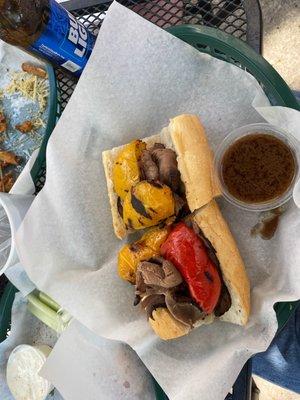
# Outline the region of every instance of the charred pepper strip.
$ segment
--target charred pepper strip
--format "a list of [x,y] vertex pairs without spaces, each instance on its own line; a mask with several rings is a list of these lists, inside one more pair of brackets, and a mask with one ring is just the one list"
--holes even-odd
[[172,262],[184,278],[189,288],[190,294],[193,299],[201,308],[206,314],[211,314],[214,310],[218,302],[220,296],[222,283],[219,273],[216,267],[209,257],[204,243],[196,233],[182,222],[180,222],[173,229],[166,240],[161,247],[161,255],[166,259]]

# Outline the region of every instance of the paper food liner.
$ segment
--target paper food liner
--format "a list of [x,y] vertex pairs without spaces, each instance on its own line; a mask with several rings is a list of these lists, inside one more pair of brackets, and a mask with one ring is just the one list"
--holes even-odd
[[152,331],[143,312],[139,308],[133,307],[134,288],[119,279],[117,272],[117,252],[123,244],[114,236],[101,156],[102,151],[157,132],[169,123],[169,119],[181,113],[194,113],[199,115],[205,127],[210,145],[214,149],[230,131],[242,125],[264,121],[251,104],[255,97],[261,107],[269,107],[269,102],[257,81],[248,73],[232,65],[200,52],[118,4],[113,2],[102,26],[94,51],[70,101],[50,139],[47,151],[47,173],[46,184],[35,200],[24,221],[17,239],[20,259],[32,281],[65,308],[77,319],[98,335],[125,342],[132,347],[171,399],[223,400],[246,360],[254,353],[264,350],[276,332],[277,326],[273,305],[277,301],[294,300],[300,298],[300,275],[299,271],[300,249],[300,222],[299,211],[294,205],[283,215],[278,231],[271,241],[262,241],[259,237],[250,237],[250,230],[257,221],[257,215],[234,207],[220,199],[219,203],[236,239],[251,282],[252,313],[246,328],[220,322],[196,329],[186,337],[167,342],[161,341]]

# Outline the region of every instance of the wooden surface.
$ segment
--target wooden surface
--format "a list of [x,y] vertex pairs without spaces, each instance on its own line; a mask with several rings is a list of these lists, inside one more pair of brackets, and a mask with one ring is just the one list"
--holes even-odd
[[252,377],[254,378],[256,384],[260,391],[259,400],[300,400],[300,394],[297,394],[275,385],[274,384],[263,379],[257,376]]

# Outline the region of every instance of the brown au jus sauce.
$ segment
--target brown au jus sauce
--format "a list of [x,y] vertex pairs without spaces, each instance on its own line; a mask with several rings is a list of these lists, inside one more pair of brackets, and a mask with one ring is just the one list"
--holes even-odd
[[281,215],[285,212],[286,208],[286,207],[281,206],[281,207],[276,208],[267,212],[262,213],[262,214],[259,221],[251,230],[251,236],[255,236],[259,235],[262,239],[267,240],[268,240],[272,239],[275,234],[279,224]]
[[223,157],[222,164],[222,175],[223,181],[229,193],[239,200],[248,203],[261,203],[271,201],[286,192],[292,182],[296,169],[295,158],[291,148],[281,140],[269,134],[253,133],[239,139],[228,148]]

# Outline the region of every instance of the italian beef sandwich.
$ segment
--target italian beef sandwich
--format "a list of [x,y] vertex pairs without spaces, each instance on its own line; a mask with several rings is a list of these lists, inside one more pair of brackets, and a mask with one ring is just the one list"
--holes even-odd
[[149,323],[156,334],[163,340],[174,339],[187,334],[193,329],[212,322],[217,319],[241,325],[246,325],[250,311],[250,293],[249,284],[244,265],[235,241],[219,209],[215,199],[220,193],[213,171],[213,155],[208,143],[203,125],[196,115],[181,115],[172,119],[169,125],[158,134],[141,140],[135,140],[123,146],[103,152],[103,163],[106,176],[114,230],[117,237],[121,239],[131,232],[145,230],[145,234],[138,240],[122,247],[118,256],[118,271],[121,278],[135,285],[135,297],[133,304],[145,310]]

